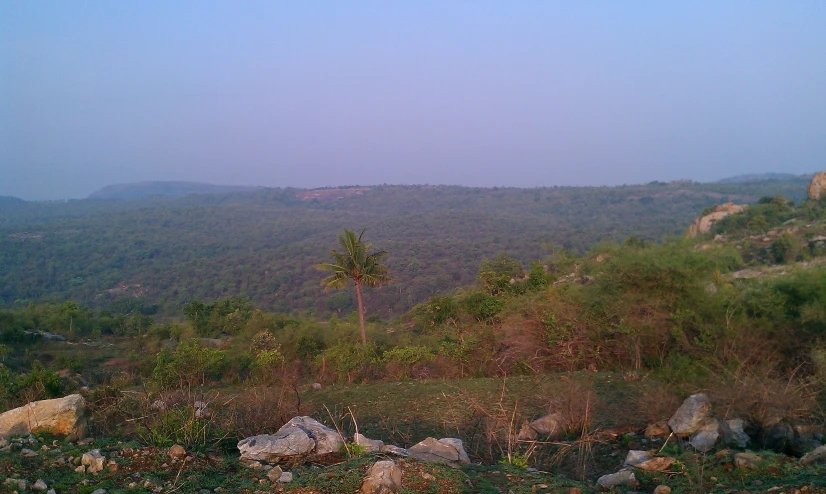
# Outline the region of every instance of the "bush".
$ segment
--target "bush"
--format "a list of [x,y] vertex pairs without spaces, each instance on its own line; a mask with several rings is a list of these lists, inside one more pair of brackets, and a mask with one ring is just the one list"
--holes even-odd
[[500,299],[484,293],[477,292],[462,300],[462,305],[467,313],[479,321],[488,322],[492,322],[497,314],[499,314],[504,308],[504,302]]
[[162,387],[175,386],[187,386],[204,385],[208,378],[219,377],[225,355],[224,351],[212,348],[201,347],[196,339],[189,342],[181,343],[173,353],[167,349],[162,350],[157,356],[156,365],[153,372],[155,381]]
[[359,378],[366,378],[370,373],[372,365],[378,361],[378,357],[377,350],[374,344],[370,343],[366,345],[356,344],[340,343],[323,351],[316,359],[316,363],[320,367],[323,374],[328,368],[335,373],[338,380],[350,383]]

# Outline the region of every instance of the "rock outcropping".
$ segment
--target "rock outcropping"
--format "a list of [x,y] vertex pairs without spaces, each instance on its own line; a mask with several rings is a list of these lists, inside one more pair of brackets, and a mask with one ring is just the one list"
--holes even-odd
[[36,401],[0,414],[0,437],[6,437],[16,435],[26,435],[31,433],[46,432],[57,435],[68,436],[69,440],[74,440],[85,437],[86,433],[85,400],[80,394],[73,394],[62,398]]
[[286,457],[313,454],[326,454],[338,451],[344,442],[336,431],[307,416],[293,418],[272,435],[260,435],[246,438],[240,441],[237,446],[241,454],[241,461],[256,461],[273,462]]
[[718,221],[732,214],[740,213],[746,209],[748,205],[738,205],[730,202],[719,206],[712,212],[696,219],[690,226],[687,235],[689,237],[695,237],[702,234],[709,233],[714,222]]
[[813,178],[808,187],[808,195],[809,199],[815,200],[819,200],[824,197],[824,192],[826,192],[826,171],[821,171],[816,174]]

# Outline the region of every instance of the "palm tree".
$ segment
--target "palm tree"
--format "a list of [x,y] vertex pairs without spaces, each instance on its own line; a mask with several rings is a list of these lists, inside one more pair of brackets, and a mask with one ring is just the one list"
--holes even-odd
[[337,239],[344,250],[342,254],[332,249],[333,263],[323,263],[316,266],[318,270],[331,271],[332,275],[325,277],[321,284],[326,290],[343,288],[351,279],[354,284],[357,297],[362,344],[367,343],[364,321],[364,311],[361,290],[361,286],[376,287],[392,281],[388,274],[387,268],[381,264],[381,259],[387,254],[386,250],[370,254],[371,243],[362,241],[364,230],[357,237],[354,232],[345,229],[343,235],[339,234]]

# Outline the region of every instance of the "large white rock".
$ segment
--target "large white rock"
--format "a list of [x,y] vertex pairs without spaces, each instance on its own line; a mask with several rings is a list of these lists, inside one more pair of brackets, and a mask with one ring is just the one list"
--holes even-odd
[[288,428],[296,427],[301,429],[307,433],[315,442],[314,454],[327,454],[339,451],[343,444],[343,440],[337,431],[328,427],[314,419],[307,416],[295,417],[285,424],[279,431]]
[[690,396],[684,400],[682,404],[671,418],[669,419],[668,424],[672,431],[679,436],[687,436],[699,430],[707,421],[710,415],[711,409],[710,401],[707,395],[703,393],[699,393]]
[[237,446],[241,454],[241,459],[249,461],[274,461],[286,457],[308,454],[312,452],[315,447],[316,443],[303,429],[296,427],[282,427],[275,435],[260,435],[246,438],[240,441]]
[[80,394],[73,394],[62,398],[36,401],[0,414],[0,437],[4,437],[41,432],[67,436],[73,440],[85,437],[86,433],[85,401]]
[[408,450],[411,456],[421,461],[447,464],[453,466],[470,463],[469,458],[463,447],[462,441],[454,438],[444,438],[439,440],[429,437],[424,440],[409,448]]
[[370,467],[362,483],[360,491],[363,494],[392,494],[396,493],[401,489],[402,479],[402,471],[395,462],[387,460],[377,462]]

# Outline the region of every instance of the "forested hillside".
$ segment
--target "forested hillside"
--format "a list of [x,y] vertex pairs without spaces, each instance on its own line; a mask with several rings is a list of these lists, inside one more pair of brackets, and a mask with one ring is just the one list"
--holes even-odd
[[259,307],[276,311],[311,309],[322,313],[351,311],[354,303],[349,292],[324,293],[318,283],[323,276],[313,266],[326,261],[342,228],[367,229],[366,239],[389,253],[386,262],[396,282],[366,294],[369,312],[384,316],[399,314],[430,297],[473,282],[480,262],[503,251],[524,262],[545,257],[561,247],[582,253],[597,242],[634,236],[652,240],[682,234],[692,219],[709,205],[726,202],[755,203],[761,196],[780,194],[799,201],[806,193],[805,178],[737,184],[656,183],[616,187],[493,188],[489,189],[443,186],[386,186],[319,190],[271,189],[215,195],[189,195],[181,198],[159,197],[136,200],[88,200],[38,203],[0,202],[0,304],[10,308],[36,301],[69,299],[101,308],[124,299],[134,299],[163,313],[176,314],[187,301],[247,295]]

